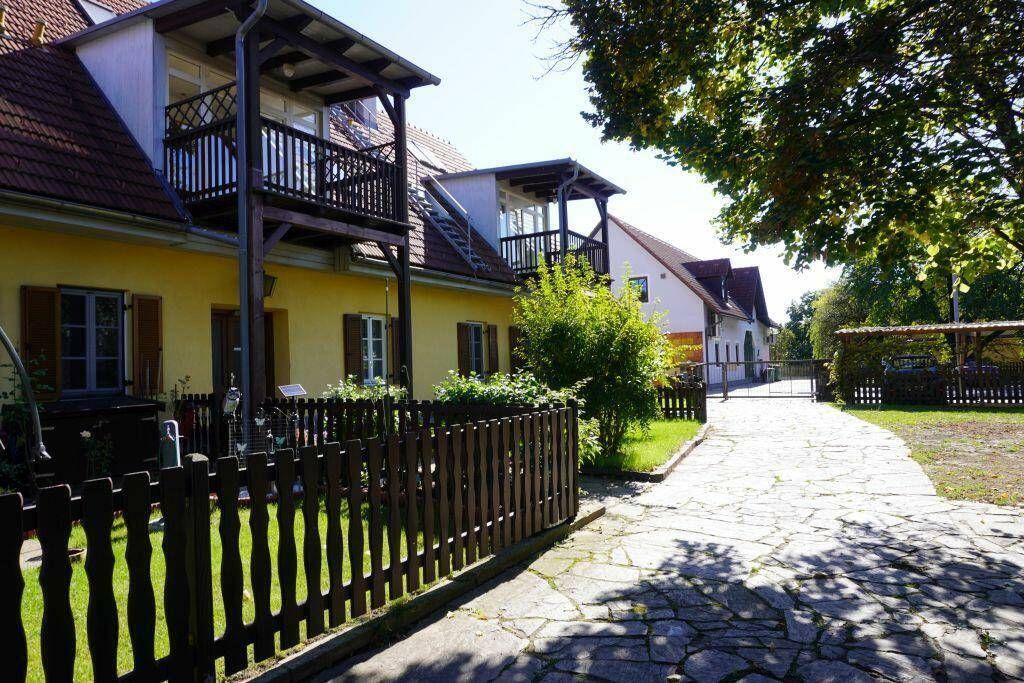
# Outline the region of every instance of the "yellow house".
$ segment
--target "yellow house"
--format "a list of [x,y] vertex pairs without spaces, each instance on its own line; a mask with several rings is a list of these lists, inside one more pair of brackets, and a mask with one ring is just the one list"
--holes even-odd
[[[16,3],[0,53],[0,323],[33,365],[45,400],[78,401],[114,396],[165,398],[174,386],[196,393],[221,392],[235,383],[272,396],[276,387],[298,384],[313,397],[348,374],[363,382],[387,380],[412,386],[414,398],[432,398],[432,387],[451,370],[484,374],[509,370],[513,288],[543,260],[557,260],[565,249],[586,254],[598,269],[607,272],[606,230],[600,239],[569,231],[566,201],[592,198],[605,216],[607,198],[621,190],[570,159],[476,170],[450,143],[405,123],[405,101],[415,87],[438,84],[437,78],[336,20],[302,4],[271,0],[267,14],[250,36],[231,12],[197,12],[187,0],[146,5],[138,0],[119,0],[119,16],[90,16],[72,0],[44,0],[31,10],[46,21],[43,41],[30,41],[27,6]],[[238,37],[245,57],[234,55]]]

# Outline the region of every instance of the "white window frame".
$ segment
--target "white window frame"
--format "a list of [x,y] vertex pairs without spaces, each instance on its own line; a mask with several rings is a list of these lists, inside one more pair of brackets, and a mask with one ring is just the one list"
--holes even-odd
[[486,373],[486,360],[485,356],[486,352],[485,332],[483,323],[468,323],[468,340],[469,348],[470,372],[483,377]]
[[[387,321],[384,316],[374,315],[361,315],[360,333],[361,337],[361,352],[363,372],[362,383],[367,386],[377,383],[378,379],[387,381],[388,373],[388,336]],[[380,323],[380,330],[381,354],[379,358],[374,354],[372,342],[378,339],[373,333],[374,322]],[[374,373],[374,365],[379,362],[381,369],[381,374]]]
[[[125,342],[124,295],[120,292],[74,288],[61,288],[61,297],[81,296],[85,297],[85,324],[73,326],[85,328],[85,356],[66,357],[62,346],[60,362],[63,366],[64,359],[73,360],[84,360],[86,365],[86,384],[85,388],[66,389],[62,387],[61,396],[72,397],[119,394],[124,392]],[[96,353],[96,345],[97,329],[95,311],[96,298],[114,299],[117,313],[116,317],[117,323],[113,329],[117,329],[117,355],[100,357]],[[97,387],[97,364],[99,360],[116,361],[117,373],[117,384],[113,387]],[[64,323],[62,308],[60,326],[62,338],[65,327],[73,327]]]

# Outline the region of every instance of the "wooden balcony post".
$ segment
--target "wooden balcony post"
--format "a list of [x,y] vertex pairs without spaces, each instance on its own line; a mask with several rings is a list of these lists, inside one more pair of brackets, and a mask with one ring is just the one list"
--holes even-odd
[[248,424],[255,406],[266,397],[263,271],[263,214],[262,181],[259,50],[259,30],[253,30],[244,38],[243,49],[236,54],[237,111],[236,132],[238,161],[237,180],[239,255],[239,289],[241,345],[241,387],[243,398],[243,416]]
[[[411,302],[411,274],[409,234],[407,230],[403,246],[399,250],[401,270],[399,276],[399,316],[401,323],[400,353],[401,361],[405,368],[405,384],[409,398],[413,399],[413,348]],[[395,119],[395,152],[399,176],[397,217],[400,222],[407,224],[409,219],[408,202],[409,196],[406,115],[406,105],[405,98],[396,94],[394,98]]]
[[607,199],[595,199],[600,218],[600,229],[601,241],[603,245],[602,262],[601,267],[594,269],[602,273],[610,273],[609,252],[608,218]]

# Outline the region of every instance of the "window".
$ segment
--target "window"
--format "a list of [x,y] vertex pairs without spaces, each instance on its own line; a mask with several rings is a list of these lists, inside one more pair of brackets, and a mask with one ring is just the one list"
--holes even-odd
[[720,316],[709,308],[706,308],[706,314],[707,336],[713,338],[719,337],[719,332]]
[[714,346],[715,358],[715,363],[720,363],[720,346],[717,342]]
[[725,348],[726,352],[726,361],[727,363],[731,362],[730,352],[730,348],[727,343]]
[[648,276],[641,276],[639,277],[634,277],[629,279],[630,285],[637,288],[640,302],[645,303],[649,303],[649,291]]
[[471,372],[481,376],[485,374],[484,351],[484,328],[482,324],[478,323],[470,323],[468,327],[469,339],[469,347],[470,369]]
[[120,293],[65,289],[61,291],[61,381],[63,393],[67,395],[79,395],[95,393],[115,393],[123,389],[123,298]]
[[386,322],[384,318],[379,316],[363,315],[361,322],[361,341],[363,376],[363,384],[372,384],[378,381],[386,381],[387,364],[386,359]]

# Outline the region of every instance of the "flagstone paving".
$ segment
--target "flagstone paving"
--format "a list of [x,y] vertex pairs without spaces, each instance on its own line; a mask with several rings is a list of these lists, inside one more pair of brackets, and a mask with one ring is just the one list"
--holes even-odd
[[941,499],[896,436],[829,407],[799,400],[735,400],[708,406],[714,432],[662,483],[644,487],[584,482],[592,494],[609,502],[608,514],[525,565],[505,573],[446,614],[434,615],[404,638],[325,673],[319,680],[560,681],[595,679],[633,683],[670,680],[719,681],[971,681],[1024,679],[1024,518],[1020,509]]

